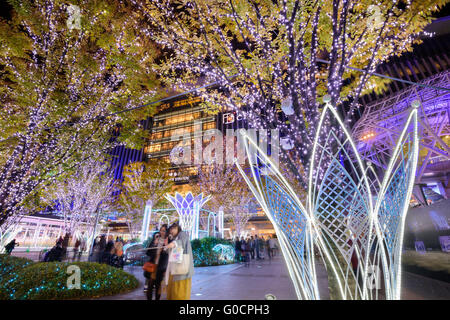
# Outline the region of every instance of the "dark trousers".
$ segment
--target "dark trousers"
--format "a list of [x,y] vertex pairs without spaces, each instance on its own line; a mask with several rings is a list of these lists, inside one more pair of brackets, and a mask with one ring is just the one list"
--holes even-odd
[[77,259],[79,262],[81,255],[81,250],[80,252],[78,248],[75,248],[74,251],[72,260],[75,261]]
[[155,300],[160,300],[161,293],[160,291],[161,287],[161,283],[164,277],[165,271],[161,270],[157,270],[155,280],[154,278],[153,280],[151,275],[148,281],[147,300],[152,300],[153,298],[153,289],[155,289]]
[[237,262],[240,262],[241,258],[241,252],[238,250],[236,250],[235,253],[235,258]]
[[259,247],[256,247],[256,249],[257,259],[261,259],[260,254],[260,252]]
[[250,252],[251,256],[251,259],[254,259],[255,257],[255,250],[253,247]]

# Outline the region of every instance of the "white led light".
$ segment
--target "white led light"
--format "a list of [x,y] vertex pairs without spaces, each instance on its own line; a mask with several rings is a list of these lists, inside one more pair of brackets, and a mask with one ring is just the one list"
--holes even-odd
[[[384,278],[386,299],[400,299],[401,276],[400,263],[405,217],[412,191],[418,156],[417,117],[417,108],[411,108],[409,115],[391,158],[381,183],[376,179],[371,182],[367,171],[375,172],[369,163],[366,167],[357,150],[356,145],[334,107],[330,105],[331,97],[325,96],[326,105],[322,112],[315,137],[310,164],[306,206],[299,200],[297,194],[270,159],[248,135],[243,135],[253,179],[252,183],[236,161],[236,165],[267,216],[274,226],[298,299],[320,299],[317,282],[314,257],[316,247],[334,275],[342,299],[379,299],[378,293],[372,282],[381,283],[378,278],[380,267]],[[323,141],[318,140],[324,127],[327,113],[334,117],[343,136],[340,140],[331,130],[327,131],[328,137]],[[352,175],[341,164],[342,156],[349,160]],[[352,255],[356,255],[358,266],[355,274],[351,264]],[[325,174],[318,170],[323,162],[327,163]],[[261,175],[261,166],[266,171],[271,171],[271,175]],[[406,156],[402,151],[405,147],[411,148]],[[249,151],[256,150],[258,161]],[[335,194],[332,200],[327,198],[329,193]],[[407,131],[413,125],[412,135]],[[378,192],[376,196],[372,197],[375,188]],[[375,247],[375,254],[371,257],[371,251]],[[385,218],[386,213],[390,215],[389,219]],[[329,147],[334,143],[334,149]],[[339,229],[339,233],[332,230]]]

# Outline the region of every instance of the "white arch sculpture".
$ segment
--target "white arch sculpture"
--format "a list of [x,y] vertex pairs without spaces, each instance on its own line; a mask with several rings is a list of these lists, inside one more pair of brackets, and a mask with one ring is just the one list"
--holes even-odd
[[202,206],[209,200],[211,196],[203,197],[203,192],[195,197],[194,197],[191,192],[187,193],[185,197],[180,194],[177,191],[174,197],[166,193],[166,199],[170,201],[175,208],[179,216],[181,228],[186,231],[189,232],[191,239],[198,239],[199,223],[199,213]]

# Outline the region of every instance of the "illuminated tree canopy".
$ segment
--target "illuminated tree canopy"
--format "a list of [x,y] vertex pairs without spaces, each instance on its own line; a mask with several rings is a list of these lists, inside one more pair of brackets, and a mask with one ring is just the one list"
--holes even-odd
[[131,163],[123,168],[123,174],[124,180],[119,186],[121,191],[114,205],[117,210],[125,215],[130,232],[135,239],[143,217],[145,205],[147,201],[151,201],[154,207],[160,202],[164,200],[164,195],[172,190],[174,183],[172,178],[167,175],[170,164],[154,160],[146,163],[141,162]]
[[142,147],[144,130],[136,126],[136,121],[145,117],[152,109],[136,110],[132,113],[120,113],[110,117],[111,112],[120,112],[145,102],[154,97],[155,74],[150,69],[157,51],[146,35],[145,26],[139,25],[139,18],[130,7],[121,2],[105,1],[76,1],[80,20],[75,22],[77,10],[69,8],[67,2],[57,0],[11,1],[11,19],[0,19],[0,134],[0,227],[7,221],[12,222],[26,199],[32,195],[52,177],[73,170],[88,157],[96,158],[113,146],[111,135],[119,122],[121,127],[120,141],[131,147]]
[[[413,44],[420,41],[419,36],[427,35],[422,30],[431,20],[431,15],[448,1],[442,0],[409,1],[329,0],[286,0],[282,1],[262,0],[220,0],[216,1],[200,0],[148,0],[144,2],[135,0],[135,5],[141,10],[152,27],[151,34],[157,43],[171,52],[157,69],[167,83],[181,89],[190,89],[196,83],[216,83],[215,89],[202,89],[200,93],[210,110],[233,110],[244,117],[252,128],[276,128],[294,144],[294,148],[284,155],[295,165],[299,160],[305,167],[311,155],[312,145],[321,107],[318,100],[326,94],[331,95],[331,103],[339,107],[347,122],[358,107],[358,97],[370,91],[382,91],[386,86],[386,80],[370,76],[377,66],[391,57],[412,49]],[[305,181],[305,175],[297,171],[297,178]],[[348,68],[358,67],[362,72]]]

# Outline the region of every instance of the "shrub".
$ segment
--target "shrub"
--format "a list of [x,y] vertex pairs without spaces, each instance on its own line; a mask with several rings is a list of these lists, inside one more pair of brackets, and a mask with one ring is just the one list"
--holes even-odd
[[[116,294],[128,291],[138,287],[138,282],[136,278],[120,269],[115,268],[108,265],[89,262],[48,262],[46,263],[33,263],[15,271],[13,275],[4,278],[0,285],[0,299],[13,299],[22,300],[27,299],[36,300],[69,299],[92,298],[103,296]],[[67,289],[67,282],[69,275],[66,271],[70,265],[77,265],[80,269],[80,289]]]
[[191,243],[193,254],[194,266],[212,266],[231,263],[219,259],[220,255],[219,253],[212,250],[216,244],[222,244],[233,245],[230,241],[222,239],[211,237],[207,237],[205,238],[192,240]]
[[12,256],[6,255],[0,255],[0,284],[4,278],[10,276],[15,272],[22,269],[27,266],[35,262],[29,259]]

